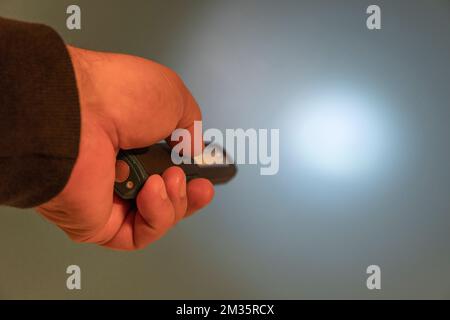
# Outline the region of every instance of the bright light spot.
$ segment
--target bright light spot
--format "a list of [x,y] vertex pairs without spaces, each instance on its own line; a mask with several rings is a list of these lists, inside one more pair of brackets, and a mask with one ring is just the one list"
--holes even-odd
[[308,166],[326,173],[337,174],[346,174],[353,172],[365,170],[375,164],[381,152],[383,131],[374,112],[368,106],[368,102],[340,95],[333,95],[325,98],[316,99],[309,102],[308,106],[301,112],[297,129],[300,155],[302,161]]

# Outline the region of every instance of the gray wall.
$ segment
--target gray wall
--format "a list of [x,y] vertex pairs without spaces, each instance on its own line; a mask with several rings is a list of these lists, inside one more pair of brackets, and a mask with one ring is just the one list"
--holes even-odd
[[[259,176],[257,167],[241,165],[238,177],[231,184],[218,188],[214,202],[198,215],[182,223],[161,240],[144,251],[125,253],[71,243],[61,231],[46,222],[33,212],[1,207],[0,212],[0,298],[179,298],[450,298],[450,139],[450,1],[382,1],[180,1],[171,0],[133,1],[50,1],[0,0],[0,16],[47,23],[58,30],[67,42],[84,48],[131,53],[156,60],[173,68],[181,74],[203,108],[206,127],[229,128],[281,128],[281,163],[279,175]],[[313,94],[324,95],[341,90],[361,96],[386,129],[383,136],[384,151],[371,169],[352,177],[322,175],[303,164],[297,150],[296,130],[303,104]],[[373,2],[382,6],[383,30],[371,32],[365,28],[365,9]],[[83,31],[68,31],[65,27],[65,7],[75,3],[82,7]],[[82,291],[74,292],[65,289],[65,267],[77,263],[82,269]],[[367,291],[365,268],[372,263],[382,268],[382,291]]]

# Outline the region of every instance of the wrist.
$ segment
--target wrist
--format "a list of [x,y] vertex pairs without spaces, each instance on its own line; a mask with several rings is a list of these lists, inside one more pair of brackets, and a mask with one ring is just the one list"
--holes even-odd
[[115,147],[118,146],[118,139],[114,123],[109,115],[108,108],[102,100],[102,93],[97,92],[100,81],[96,81],[95,76],[95,70],[104,62],[106,54],[89,50],[82,49],[67,45],[67,49],[71,58],[73,67],[75,73],[80,105],[81,117],[81,130],[80,145],[82,145],[88,133],[93,130],[101,130],[105,132]]

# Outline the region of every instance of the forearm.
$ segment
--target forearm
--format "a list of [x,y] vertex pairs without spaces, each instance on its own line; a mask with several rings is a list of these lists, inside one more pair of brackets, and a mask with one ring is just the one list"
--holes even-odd
[[47,26],[14,21],[0,18],[0,204],[21,207],[32,207],[47,201],[59,193],[65,186],[77,157],[80,134],[80,115],[77,88],[72,65],[64,43],[57,33]]

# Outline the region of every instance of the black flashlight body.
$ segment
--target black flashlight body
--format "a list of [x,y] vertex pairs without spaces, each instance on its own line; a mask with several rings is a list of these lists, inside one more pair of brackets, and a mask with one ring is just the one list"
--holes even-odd
[[[226,183],[236,175],[237,171],[236,165],[230,161],[221,163],[203,164],[196,164],[193,160],[189,163],[174,164],[171,157],[171,148],[165,143],[158,143],[145,148],[126,150],[120,150],[116,160],[129,168],[127,176],[120,180],[115,182],[114,187],[115,193],[120,197],[124,199],[134,199],[144,184],[148,177],[154,174],[161,174],[168,168],[172,166],[178,166],[184,171],[187,181],[197,178],[206,178],[216,185]],[[215,149],[222,152],[222,159],[229,159],[224,149],[215,144]]]

